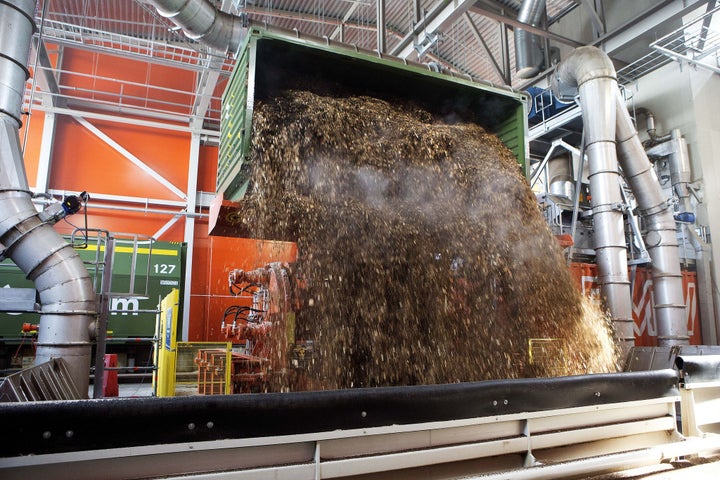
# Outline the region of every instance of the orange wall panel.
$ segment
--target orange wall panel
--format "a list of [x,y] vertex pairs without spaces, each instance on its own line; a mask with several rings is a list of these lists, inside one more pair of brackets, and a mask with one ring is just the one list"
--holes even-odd
[[[62,117],[57,126],[53,154],[51,188],[62,190],[96,192],[106,194],[175,200],[180,198],[87,129],[73,119]],[[187,168],[189,157],[189,134],[170,132],[93,120],[91,123],[182,191],[187,188]]]
[[218,147],[212,146],[203,146],[200,150],[198,176],[198,190],[206,192],[216,192],[218,152]]
[[41,144],[42,135],[45,117],[44,113],[39,111],[35,110],[30,117],[26,117],[19,133],[19,138],[21,147],[25,144],[24,157],[24,162],[28,181],[30,186],[34,187],[36,182]]
[[[197,81],[195,72],[149,64],[145,62],[64,47],[62,84],[73,89],[72,94],[79,97],[117,101],[117,96],[122,95],[124,105],[152,108],[161,105],[164,110],[175,110],[186,115],[195,98],[185,93],[194,91]],[[239,300],[229,295],[227,281],[228,270],[235,268],[253,269],[274,261],[293,261],[296,256],[296,246],[290,243],[207,236],[207,219],[200,218],[195,221],[195,231],[192,281],[185,288],[185,294],[190,295],[189,326],[189,340],[220,340],[219,329],[225,309]],[[50,188],[74,193],[85,190],[91,193],[172,200],[179,198],[71,117],[58,115],[50,176]],[[181,190],[186,191],[190,148],[190,134],[138,127],[129,124],[95,120],[88,121]],[[101,209],[91,205],[87,217],[88,227],[117,232],[153,235],[173,217],[156,213]],[[25,161],[31,184],[35,184],[43,124],[43,113],[35,110],[30,127]],[[215,192],[218,148],[203,146],[200,150],[197,190]],[[157,240],[182,241],[184,236],[185,219],[180,218]],[[81,212],[57,224],[55,228],[62,233],[71,233],[73,225],[84,226],[85,218]],[[103,206],[142,208],[142,205],[102,201]],[[223,91],[226,80],[222,78],[215,91]],[[146,82],[163,88],[148,90]],[[149,97],[146,103],[132,97]],[[215,101],[210,108],[220,109]]]
[[116,102],[121,96],[123,105],[151,108],[161,108],[166,111],[172,111],[187,115],[194,100],[195,72],[139,61],[135,59],[104,54],[71,48],[66,48],[63,58],[63,69],[68,72],[63,77],[63,85],[73,88],[71,94],[77,97]]

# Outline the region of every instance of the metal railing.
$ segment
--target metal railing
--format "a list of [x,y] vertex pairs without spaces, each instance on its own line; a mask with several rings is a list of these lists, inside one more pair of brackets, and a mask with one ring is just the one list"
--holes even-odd
[[651,44],[651,48],[669,58],[682,63],[687,63],[720,74],[720,31],[711,27],[718,27],[712,24],[714,14],[720,12],[720,7],[716,7],[703,15],[679,28]]

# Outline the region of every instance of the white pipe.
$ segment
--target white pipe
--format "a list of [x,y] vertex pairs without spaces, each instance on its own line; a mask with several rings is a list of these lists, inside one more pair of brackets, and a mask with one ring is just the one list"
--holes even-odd
[[[673,150],[669,157],[669,165],[671,173],[671,183],[678,197],[680,205],[680,213],[688,213],[693,211],[690,202],[690,193],[689,186],[691,179],[691,172],[687,144],[686,140],[682,136],[678,129],[674,129],[670,132],[671,140],[673,143]],[[694,215],[691,221],[694,222]]]
[[717,317],[712,294],[713,290],[712,286],[713,282],[711,275],[711,250],[709,245],[700,238],[692,225],[685,224],[684,226],[690,241],[694,248],[696,257],[697,291],[696,289],[701,322],[702,340],[704,345],[718,345],[720,341],[718,334],[720,331],[720,318]]
[[594,239],[598,272],[598,280],[605,305],[612,317],[615,325],[615,333],[622,351],[626,353],[634,344],[634,336],[632,314],[632,302],[629,282],[622,206],[623,202],[620,187],[620,176],[615,145],[616,103],[617,82],[612,62],[602,51],[594,47],[580,47],[572,52],[558,67],[558,80],[565,84],[578,87],[585,130],[586,153],[588,157],[589,176],[594,225]]
[[26,63],[34,26],[35,0],[16,0],[0,3],[0,78],[0,252],[3,256],[11,258],[34,284],[39,293],[41,312],[35,363],[40,364],[55,358],[63,358],[67,365],[71,378],[81,395],[86,396],[88,391],[91,347],[90,339],[96,304],[93,286],[89,275],[77,253],[50,225],[41,220],[33,204],[19,143],[20,114],[27,72]]
[[641,215],[644,217],[646,230],[645,243],[652,261],[653,288],[655,308],[655,319],[658,331],[658,346],[688,345],[689,341],[686,311],[683,295],[682,280],[676,226],[671,205],[667,201],[662,191],[654,169],[645,152],[619,89],[614,96],[617,113],[616,133],[618,154],[626,180],[636,198]]

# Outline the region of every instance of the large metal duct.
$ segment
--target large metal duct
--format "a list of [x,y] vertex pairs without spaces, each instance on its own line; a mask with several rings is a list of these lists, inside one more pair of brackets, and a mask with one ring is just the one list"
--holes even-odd
[[0,2],[0,254],[13,260],[34,284],[39,293],[41,313],[36,355],[36,365],[57,357],[65,359],[72,379],[81,395],[87,395],[91,353],[90,333],[95,317],[96,300],[90,277],[77,253],[38,213],[33,205],[23,162],[18,133],[21,122],[21,110],[26,81],[29,75],[26,67],[30,43],[34,28],[35,0],[15,0],[11,2]]
[[598,281],[606,308],[612,316],[615,327],[615,334],[624,353],[634,345],[632,306],[624,231],[623,204],[615,143],[617,82],[613,65],[608,56],[595,47],[579,47],[558,66],[558,80],[565,84],[578,87],[585,131],[586,151],[588,157],[589,177],[594,224],[594,239],[598,272]]
[[640,141],[619,89],[615,95],[617,114],[616,136],[618,153],[626,181],[631,188],[636,199],[647,230],[645,242],[652,261],[653,290],[655,305],[655,318],[658,331],[658,345],[663,346],[685,345],[689,343],[686,310],[683,295],[682,280],[675,220],[672,207],[664,196],[655,172]]
[[[542,45],[543,41],[541,37],[521,28],[515,28],[514,33],[516,68],[516,73],[519,78],[526,79],[532,78],[539,74],[540,69],[544,62],[544,57]],[[546,4],[545,0],[525,0],[522,5],[518,14],[518,21],[535,27],[539,26],[542,20],[546,10]]]
[[575,188],[574,181],[572,174],[572,153],[566,152],[549,160],[547,165],[549,193],[570,199],[574,199],[574,192]]
[[241,17],[226,13],[219,10],[207,0],[148,0],[152,5],[164,16],[183,29],[184,33],[189,37],[213,48],[226,52],[236,53],[245,35],[244,27],[245,20]]

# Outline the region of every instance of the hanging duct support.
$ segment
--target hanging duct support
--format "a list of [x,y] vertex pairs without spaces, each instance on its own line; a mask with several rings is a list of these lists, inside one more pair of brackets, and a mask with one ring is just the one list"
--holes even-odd
[[595,47],[579,47],[558,67],[557,82],[578,86],[586,134],[586,147],[589,160],[589,173],[595,231],[594,238],[601,290],[607,307],[616,325],[616,334],[623,348],[627,350],[634,342],[623,219],[623,208],[618,167],[618,159],[627,183],[635,196],[646,227],[645,241],[652,263],[654,300],[659,345],[665,346],[688,344],[687,326],[675,223],[670,205],[665,198],[654,170],[643,148],[617,85],[614,67],[605,53]]
[[232,15],[219,10],[207,0],[148,0],[162,16],[166,17],[182,29],[187,36],[208,46],[224,52],[236,53],[245,36],[246,20],[243,16]]
[[[517,76],[522,79],[527,79],[535,77],[539,73],[540,69],[544,62],[544,55],[542,45],[542,37],[521,28],[515,28],[514,33],[516,66]],[[522,5],[518,14],[517,20],[528,25],[535,27],[539,26],[546,11],[546,0],[525,0]]]
[[96,300],[90,277],[77,253],[52,227],[46,216],[36,211],[29,188],[19,141],[22,101],[29,72],[26,66],[31,38],[35,29],[34,19],[35,0],[16,0],[12,2],[0,2],[0,258],[11,258],[34,284],[39,293],[41,312],[35,364],[39,365],[54,358],[64,358],[71,379],[81,395],[87,396],[89,378],[91,347],[90,338],[95,316]]

